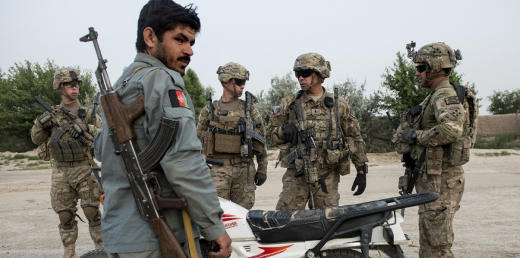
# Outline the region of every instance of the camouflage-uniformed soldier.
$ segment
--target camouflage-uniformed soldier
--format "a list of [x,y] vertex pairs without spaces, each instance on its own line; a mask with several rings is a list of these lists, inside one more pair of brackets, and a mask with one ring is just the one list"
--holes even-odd
[[[239,99],[243,92],[246,82],[249,78],[249,71],[240,64],[230,62],[218,68],[217,73],[223,88],[223,93],[221,99],[213,101],[212,106],[203,108],[199,117],[197,129],[197,133],[203,144],[203,153],[212,158],[224,161],[224,166],[213,166],[211,174],[219,196],[232,201],[248,209],[253,207],[255,199],[255,189],[266,181],[267,159],[265,143],[253,139],[254,151],[258,165],[256,172],[251,157],[247,157],[243,151],[244,135],[239,129],[239,125],[244,122],[246,109],[244,100]],[[256,133],[264,138],[264,129],[261,116],[257,109],[253,108],[251,112],[251,120],[254,121]]]
[[[185,86],[182,78],[193,54],[192,46],[200,29],[200,21],[195,8],[190,5],[184,7],[170,0],[159,1],[151,0],[141,10],[138,21],[136,48],[137,52],[134,60],[126,69],[114,85],[114,89],[123,103],[132,103],[140,94],[144,94],[144,114],[133,122],[133,130],[139,149],[143,150],[152,143],[159,130],[161,119],[172,120],[179,124],[173,141],[159,162],[162,172],[157,174],[158,187],[153,190],[162,196],[173,197],[185,197],[187,204],[186,210],[189,214],[193,225],[192,235],[186,236],[180,210],[168,209],[161,213],[187,255],[194,250],[190,248],[187,237],[194,238],[198,257],[202,257],[198,240],[201,235],[208,241],[214,241],[220,250],[208,253],[213,257],[228,257],[231,253],[231,240],[225,230],[221,217],[223,213],[207,166],[201,154],[202,146],[197,137],[193,103]],[[111,258],[133,258],[137,257],[156,258],[164,257],[161,251],[158,237],[148,222],[141,217],[127,175],[121,156],[117,154],[110,136],[110,129],[105,126],[95,141],[95,155],[102,160],[103,178],[103,186],[105,193],[104,211],[102,219],[105,250]]]
[[[38,155],[45,160],[51,160],[52,170],[51,201],[52,207],[59,217],[59,231],[64,247],[64,257],[77,257],[75,253],[75,243],[78,235],[76,207],[78,199],[81,199],[81,206],[88,221],[90,234],[96,248],[104,248],[101,233],[101,214],[99,208],[99,199],[101,192],[100,186],[91,172],[91,165],[93,165],[92,148],[93,137],[100,126],[100,119],[96,115],[92,116],[91,111],[80,105],[77,99],[82,81],[78,70],[70,68],[57,69],[54,75],[53,89],[61,92],[61,104],[53,107],[54,113],[46,112],[35,119],[31,132],[32,141],[38,146]],[[58,126],[70,124],[62,108],[76,116],[75,122],[81,129],[77,130],[69,126]]]
[[440,197],[434,202],[420,206],[419,211],[420,246],[420,257],[454,257],[451,248],[454,237],[452,222],[462,197],[465,182],[462,165],[467,161],[464,157],[455,153],[465,150],[466,146],[455,144],[462,138],[465,127],[467,111],[460,101],[454,88],[449,82],[449,74],[460,58],[460,51],[454,51],[446,44],[441,42],[425,45],[416,52],[411,50],[409,54],[416,66],[416,75],[421,86],[428,88],[432,91],[421,104],[413,108],[402,122],[393,139],[399,153],[411,152],[411,158],[422,164],[415,187],[417,192],[436,192]]
[[[311,178],[316,178],[321,184],[313,188],[315,208],[321,208],[329,206],[337,206],[339,201],[338,185],[340,180],[340,175],[350,174],[350,162],[351,158],[357,170],[357,175],[351,190],[358,188],[354,195],[362,194],[366,186],[367,160],[365,149],[365,144],[361,136],[359,124],[350,110],[348,103],[340,97],[335,104],[334,95],[326,91],[322,84],[325,78],[329,78],[330,70],[330,64],[321,55],[313,53],[299,55],[294,64],[294,71],[302,90],[296,95],[286,97],[282,102],[281,109],[271,117],[270,130],[273,144],[279,145],[281,166],[288,168],[283,177],[283,189],[280,195],[276,208],[278,210],[305,209],[310,196],[304,176],[297,176],[301,170],[301,160],[297,159],[289,164],[288,157],[295,149],[298,138],[298,122],[296,112],[297,99],[301,98],[302,114],[305,128],[312,128],[316,147],[310,158],[311,162],[310,167]],[[339,126],[335,110],[339,110]]]

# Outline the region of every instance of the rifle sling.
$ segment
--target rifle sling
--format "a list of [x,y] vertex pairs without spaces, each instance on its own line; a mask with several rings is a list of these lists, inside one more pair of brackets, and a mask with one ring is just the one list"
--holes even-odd
[[162,117],[160,121],[159,127],[151,143],[147,146],[145,150],[141,151],[137,156],[143,172],[148,172],[155,168],[171,146],[174,144],[176,137],[177,130],[179,126],[179,121],[174,120],[164,117]]

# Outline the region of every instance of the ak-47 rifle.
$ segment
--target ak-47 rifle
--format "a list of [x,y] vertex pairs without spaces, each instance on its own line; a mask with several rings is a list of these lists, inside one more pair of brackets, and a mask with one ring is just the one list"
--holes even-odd
[[258,153],[260,150],[253,149],[253,139],[261,143],[261,144],[265,144],[265,140],[263,136],[259,135],[254,129],[261,121],[252,121],[251,113],[253,108],[253,104],[257,101],[256,97],[248,91],[246,91],[245,96],[246,99],[245,104],[245,118],[240,118],[238,132],[243,134],[242,140],[241,153],[242,158],[246,159],[248,164],[247,169],[247,182],[249,182],[250,176],[250,165],[252,161],[254,152]]
[[125,165],[129,182],[141,217],[148,222],[158,238],[162,256],[171,258],[186,257],[183,250],[170,228],[159,212],[164,209],[181,209],[187,206],[186,200],[182,198],[175,198],[161,197],[154,192],[153,187],[158,184],[152,170],[158,163],[174,140],[178,126],[178,121],[162,118],[159,126],[158,133],[146,149],[140,153],[136,140],[136,136],[132,127],[133,122],[144,113],[144,95],[140,94],[133,103],[125,105],[121,103],[119,95],[113,89],[106,70],[106,60],[102,57],[97,38],[98,34],[91,26],[88,34],[80,38],[81,43],[92,41],[98,58],[98,66],[95,72],[101,94],[101,103],[108,127],[110,131],[111,138],[116,150],[116,154],[120,155]]
[[87,132],[80,127],[75,121],[77,117],[73,114],[63,107],[59,109],[65,116],[67,123],[60,122],[57,118],[57,111],[51,107],[48,103],[44,101],[42,97],[36,95],[35,101],[32,105],[36,108],[48,112],[49,116],[41,118],[46,121],[40,121],[40,123],[45,122],[50,120],[51,123],[58,128],[59,128],[64,132],[68,132],[72,135],[77,135],[77,139],[83,144],[86,145],[93,141],[93,137]]

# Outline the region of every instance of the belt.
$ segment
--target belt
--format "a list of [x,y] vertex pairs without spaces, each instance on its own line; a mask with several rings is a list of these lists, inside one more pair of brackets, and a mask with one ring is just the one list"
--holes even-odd
[[242,164],[246,164],[241,157],[227,158],[223,158],[211,157],[211,158],[222,161],[224,164],[225,165],[233,165]]
[[54,161],[53,160],[52,164],[57,167],[74,167],[80,165],[90,165],[90,161],[89,163],[88,160],[83,160],[81,161],[64,162]]

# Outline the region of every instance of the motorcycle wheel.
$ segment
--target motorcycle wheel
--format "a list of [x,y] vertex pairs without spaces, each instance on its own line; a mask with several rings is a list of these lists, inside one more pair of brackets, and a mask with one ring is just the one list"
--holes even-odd
[[319,257],[324,258],[361,258],[363,257],[361,252],[357,250],[353,249],[345,248],[346,249],[341,249],[327,250],[321,251],[321,252]]
[[103,249],[94,249],[80,256],[79,258],[108,258],[108,255],[105,253]]

